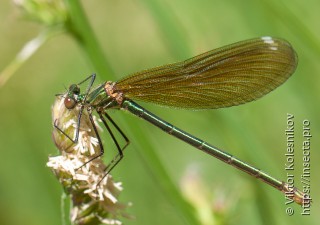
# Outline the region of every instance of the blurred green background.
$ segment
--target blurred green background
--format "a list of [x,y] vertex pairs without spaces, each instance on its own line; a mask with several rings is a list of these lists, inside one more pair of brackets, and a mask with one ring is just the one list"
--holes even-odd
[[[311,191],[313,202],[310,216],[300,216],[301,208],[297,205],[292,206],[296,213],[292,216],[287,216],[284,196],[278,191],[171,137],[147,123],[123,112],[112,112],[111,115],[131,140],[124,159],[113,172],[114,179],[123,182],[124,189],[120,201],[134,203],[127,211],[137,218],[133,220],[123,219],[125,224],[188,224],[188,221],[172,199],[172,195],[162,188],[164,181],[151,172],[150,163],[146,163],[145,151],[155,151],[179,190],[190,190],[193,200],[189,203],[198,209],[204,224],[318,224],[315,213],[319,211],[319,158],[319,105],[320,57],[319,0],[309,0],[307,4],[299,0],[225,1],[203,0],[176,1],[162,0],[133,0],[129,1],[111,0],[82,1],[85,11],[113,72],[113,77],[119,78],[140,70],[185,59],[206,51],[245,39],[262,36],[272,36],[285,38],[293,45],[300,57],[297,72],[280,88],[258,101],[236,107],[209,111],[189,111],[170,109],[142,103],[147,109],[180,128],[219,147],[281,179],[286,179],[285,163],[286,143],[285,129],[287,113],[293,114],[295,123],[295,185],[302,187],[299,177],[302,170],[302,120],[310,120],[313,137],[311,141]],[[62,188],[46,165],[48,156],[58,154],[50,135],[52,129],[50,109],[56,93],[61,93],[66,85],[83,79],[96,70],[70,34],[60,34],[49,40],[28,60],[0,90],[0,159],[0,224],[49,225],[61,224],[60,200]],[[30,21],[23,17],[11,1],[0,0],[0,72],[10,63],[26,42],[35,37],[44,28],[41,24]],[[102,82],[108,74],[99,77]]]

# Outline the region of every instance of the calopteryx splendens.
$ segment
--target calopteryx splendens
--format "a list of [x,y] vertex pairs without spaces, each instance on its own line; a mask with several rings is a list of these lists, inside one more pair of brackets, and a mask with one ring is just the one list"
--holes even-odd
[[[72,84],[67,91],[64,102],[66,108],[71,109],[80,105],[80,111],[78,117],[78,128],[74,138],[67,135],[58,125],[56,120],[54,126],[76,144],[78,140],[80,123],[83,110],[87,110],[89,117],[99,141],[100,154],[90,159],[87,163],[103,155],[104,149],[92,116],[92,111],[95,110],[110,134],[118,150],[118,154],[110,163],[106,170],[107,175],[123,157],[123,151],[130,141],[106,112],[110,109],[121,109],[126,110],[158,127],[169,134],[224,162],[233,166],[259,179],[285,193],[290,192],[294,201],[301,205],[304,200],[304,193],[284,182],[279,180],[223,151],[159,118],[132,100],[140,100],[165,106],[184,109],[211,109],[234,106],[258,99],[276,88],[286,81],[296,69],[297,63],[297,56],[291,45],[284,40],[270,37],[263,37],[243,41],[210,51],[184,61],[154,68],[135,73],[116,82],[107,81],[93,88],[95,73],[78,84]],[[127,144],[121,148],[107,123],[108,119],[127,142]],[[86,92],[81,93],[79,85],[89,82]]]

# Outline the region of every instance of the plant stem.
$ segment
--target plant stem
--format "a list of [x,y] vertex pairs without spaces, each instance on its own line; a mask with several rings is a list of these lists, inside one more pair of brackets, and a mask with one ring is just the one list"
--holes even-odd
[[83,9],[79,1],[77,0],[67,0],[66,2],[69,8],[70,19],[69,20],[69,24],[67,24],[67,28],[78,42],[83,49],[89,60],[100,77],[102,77],[105,79],[115,79],[113,71],[107,60],[106,60],[102,50],[87,19]]
[[70,198],[68,198],[66,193],[63,192],[61,198],[61,224],[64,225],[72,225],[71,222],[70,217],[69,219],[70,209]]
[[38,36],[27,42],[24,46],[16,56],[15,59],[0,72],[0,87],[4,86],[8,80],[12,77],[19,68],[24,65],[27,60],[45,43],[52,37],[63,32],[63,28],[59,26],[54,26],[56,27],[50,27],[46,29],[43,30]]

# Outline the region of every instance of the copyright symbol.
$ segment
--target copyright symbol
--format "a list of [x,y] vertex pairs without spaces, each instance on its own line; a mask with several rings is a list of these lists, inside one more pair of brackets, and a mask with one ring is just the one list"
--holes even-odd
[[285,209],[287,210],[286,211],[287,215],[292,216],[294,213],[294,209],[290,207],[289,207]]

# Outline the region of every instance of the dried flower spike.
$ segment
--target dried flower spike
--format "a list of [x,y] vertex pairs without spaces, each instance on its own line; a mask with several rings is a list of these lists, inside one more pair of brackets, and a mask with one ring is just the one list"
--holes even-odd
[[[101,159],[97,159],[85,165],[84,164],[95,155],[99,153],[98,141],[91,126],[88,116],[85,111],[82,116],[79,131],[79,138],[77,143],[75,144],[63,134],[55,128],[52,134],[54,142],[62,154],[54,157],[49,157],[48,167],[50,167],[63,186],[67,194],[70,195],[73,205],[71,211],[71,221],[75,224],[84,225],[88,224],[92,225],[97,224],[122,224],[118,217],[129,217],[124,211],[129,204],[120,203],[117,198],[122,190],[122,186],[120,182],[115,182],[110,174],[105,177],[104,170],[106,166]],[[53,121],[56,121],[66,134],[73,138],[77,128],[77,119],[80,107],[76,107],[71,110],[67,109],[64,105],[64,96],[58,96],[52,108],[52,113]]]

